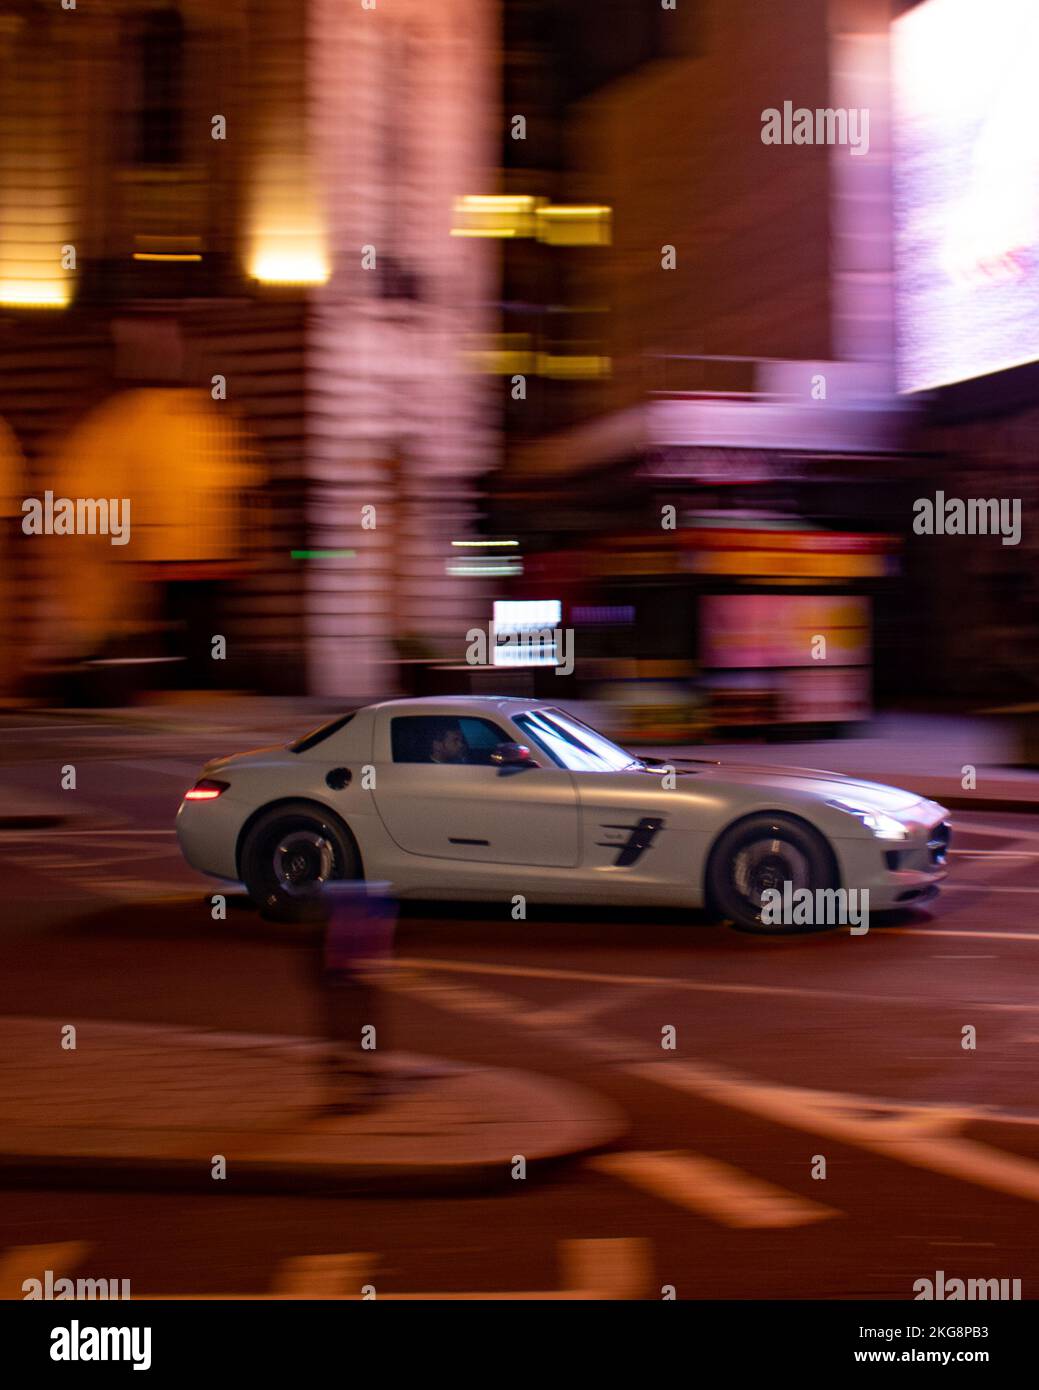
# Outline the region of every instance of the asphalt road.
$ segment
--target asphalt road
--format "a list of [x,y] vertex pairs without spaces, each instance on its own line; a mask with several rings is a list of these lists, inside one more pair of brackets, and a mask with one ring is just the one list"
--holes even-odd
[[[81,1245],[89,1274],[130,1279],[135,1295],[355,1291],[360,1271],[379,1293],[537,1293],[575,1285],[575,1260],[586,1259],[602,1287],[657,1298],[671,1285],[679,1298],[911,1298],[918,1278],[1021,1278],[1025,1299],[1039,1291],[1035,1226],[1039,1187],[1039,997],[1036,992],[1039,816],[955,815],[952,882],[932,909],[874,921],[865,937],[838,932],[766,941],[682,914],[530,909],[527,922],[512,922],[506,893],[500,907],[404,907],[396,945],[404,970],[388,1004],[390,1043],[400,1049],[513,1066],[570,1079],[613,1098],[629,1116],[630,1133],[618,1151],[519,1182],[507,1197],[421,1200],[25,1190],[0,1191],[0,1285],[10,1247]],[[170,824],[183,790],[206,757],[231,750],[224,739],[10,717],[0,727],[0,774],[10,812],[67,797],[72,819],[60,827],[1,832],[0,1014],[176,1023],[269,1034],[314,1032],[315,1018],[298,938],[234,902],[225,923],[211,921],[208,884],[182,865]],[[76,765],[77,790],[58,793],[60,767]],[[965,1026],[976,1028],[976,1049],[961,1046]],[[660,1048],[666,1028],[675,1028],[675,1049]]]

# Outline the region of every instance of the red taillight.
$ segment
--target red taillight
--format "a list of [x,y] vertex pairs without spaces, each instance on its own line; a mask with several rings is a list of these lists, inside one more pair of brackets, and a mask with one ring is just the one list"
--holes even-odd
[[209,779],[202,779],[184,794],[184,801],[206,801],[218,798],[230,784],[226,782]]

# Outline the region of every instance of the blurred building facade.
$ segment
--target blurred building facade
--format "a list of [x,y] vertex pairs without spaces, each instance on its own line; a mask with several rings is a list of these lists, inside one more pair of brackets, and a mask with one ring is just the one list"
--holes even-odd
[[[9,501],[4,582],[13,585],[26,666],[62,674],[93,661],[181,664],[181,683],[362,697],[387,687],[398,637],[462,644],[470,604],[465,581],[446,574],[449,542],[473,525],[479,476],[495,461],[496,421],[487,381],[463,369],[463,352],[491,323],[496,258],[484,242],[450,236],[453,199],[486,186],[495,162],[497,13],[493,2],[381,0],[370,8],[331,0],[104,0],[70,9],[33,0],[0,3],[0,417],[10,438],[5,489],[23,497],[130,497],[133,539],[123,548],[96,537],[23,537]],[[227,663],[208,660],[211,634],[227,637]]]
[[[605,366],[586,377],[541,386],[511,407],[508,464],[497,491],[502,527],[522,531],[524,517],[547,518],[541,548],[570,561],[528,564],[532,596],[543,598],[580,572],[604,573],[604,549],[631,570],[627,589],[608,596],[620,607],[636,600],[634,639],[672,661],[698,659],[697,596],[720,592],[722,566],[727,590],[766,595],[796,588],[869,600],[878,699],[989,699],[1012,678],[1025,690],[1037,609],[1029,542],[1015,551],[972,536],[955,542],[912,534],[913,500],[944,486],[951,495],[1028,497],[1037,430],[1024,414],[1002,412],[994,437],[991,411],[937,423],[922,403],[897,396],[890,23],[907,6],[887,0],[704,0],[670,10],[646,7],[634,29],[629,6],[595,7],[568,0],[571,17],[586,46],[587,63],[556,80],[552,132],[541,131],[541,146],[564,151],[556,162],[525,153],[513,158],[512,185],[611,208],[610,244],[561,255],[554,247],[506,247],[506,280],[529,288],[540,280],[588,326],[583,351]],[[795,107],[869,111],[869,146],[762,143],[762,113],[787,101]],[[736,527],[747,560],[746,522],[806,536],[796,566],[773,547],[774,573],[762,574],[760,552],[744,570],[714,542],[700,555],[695,528],[679,546],[660,527],[661,507],[671,504],[684,526]],[[997,628],[1014,655],[979,668],[966,653],[976,633]],[[524,6],[532,33],[547,22],[538,0]],[[538,254],[552,268],[533,271],[524,261]],[[963,621],[949,622],[949,593]]]
[[[580,311],[589,336],[583,350],[601,369],[565,382],[533,411],[514,406],[508,466],[499,492],[503,517],[549,516],[548,550],[585,552],[580,609],[599,604],[636,613],[628,645],[640,676],[691,675],[714,642],[701,619],[718,597],[745,593],[760,624],[758,597],[773,595],[777,626],[791,590],[884,605],[893,574],[884,508],[875,506],[877,462],[902,450],[894,382],[886,56],[887,5],[785,0],[769,7],[712,0],[671,10],[646,7],[635,26],[621,7],[604,24],[576,0],[573,6],[600,61],[588,63],[558,102],[557,134],[566,166],[552,175],[572,201],[611,207],[609,242],[556,259],[562,299]],[[764,145],[761,112],[789,100],[803,107],[872,107],[869,152],[852,156],[847,147]],[[541,598],[563,581],[559,568],[543,557],[527,567]],[[869,707],[858,694],[842,703],[850,719]],[[839,603],[814,605],[812,613],[852,611]],[[661,522],[668,507],[679,535]],[[790,671],[789,686],[809,673]]]

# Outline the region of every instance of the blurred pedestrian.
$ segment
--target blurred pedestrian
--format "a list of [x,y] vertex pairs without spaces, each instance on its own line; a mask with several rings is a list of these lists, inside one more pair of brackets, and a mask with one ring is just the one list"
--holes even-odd
[[320,898],[321,940],[315,955],[321,1032],[326,1046],[323,1062],[326,1113],[342,1114],[359,1113],[374,1107],[386,1092],[385,1078],[380,1082],[375,1056],[383,1040],[378,1034],[381,1023],[380,994],[376,978],[391,962],[397,911],[386,885],[334,881],[326,885]]

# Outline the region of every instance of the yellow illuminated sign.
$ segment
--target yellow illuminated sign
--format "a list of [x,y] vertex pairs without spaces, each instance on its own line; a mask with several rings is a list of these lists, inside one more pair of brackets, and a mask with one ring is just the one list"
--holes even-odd
[[875,554],[808,553],[785,551],[754,551],[706,550],[690,554],[685,558],[684,569],[703,574],[864,578],[883,577],[887,572],[886,556]]
[[611,239],[612,209],[607,205],[550,204],[546,199],[529,195],[466,195],[455,200],[452,236],[508,238],[530,237],[549,245],[608,245]]

